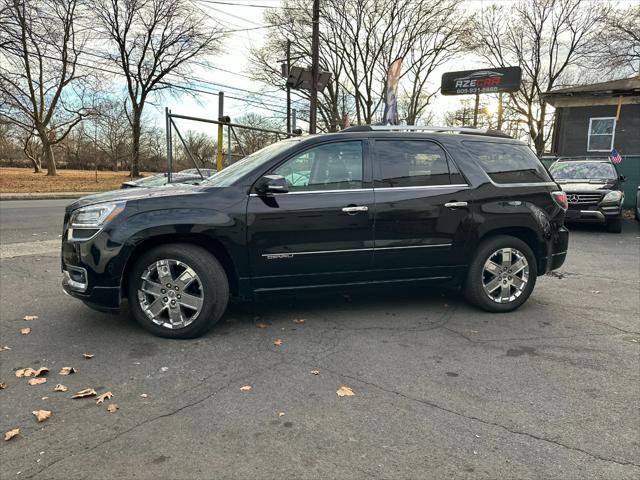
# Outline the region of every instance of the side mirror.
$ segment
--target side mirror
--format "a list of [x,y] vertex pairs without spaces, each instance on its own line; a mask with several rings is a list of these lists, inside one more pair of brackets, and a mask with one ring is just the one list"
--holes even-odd
[[619,177],[619,181],[624,182],[626,181],[626,176],[624,175],[620,175]]
[[286,179],[283,176],[271,174],[273,175],[266,175],[260,178],[255,185],[255,189],[258,194],[263,195],[277,193],[287,193],[289,189]]

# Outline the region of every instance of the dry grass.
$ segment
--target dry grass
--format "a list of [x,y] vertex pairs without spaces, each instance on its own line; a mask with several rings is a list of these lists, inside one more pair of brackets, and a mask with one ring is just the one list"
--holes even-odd
[[107,172],[98,171],[96,183],[96,171],[68,170],[58,170],[58,176],[50,177],[43,173],[35,174],[32,169],[22,168],[0,168],[0,193],[37,193],[60,192],[92,192],[113,190],[120,188],[121,183],[129,179],[129,175],[127,171]]

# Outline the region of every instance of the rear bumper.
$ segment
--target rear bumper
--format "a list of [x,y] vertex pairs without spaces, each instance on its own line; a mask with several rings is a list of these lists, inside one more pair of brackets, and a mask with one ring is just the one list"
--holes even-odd
[[565,262],[568,249],[569,239],[569,232],[566,227],[560,226],[555,229],[548,244],[547,255],[542,262],[543,266],[540,270],[539,274],[542,275],[556,269],[561,267]]

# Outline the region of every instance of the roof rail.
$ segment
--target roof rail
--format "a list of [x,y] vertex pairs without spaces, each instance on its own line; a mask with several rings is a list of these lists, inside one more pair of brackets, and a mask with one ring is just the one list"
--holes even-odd
[[498,130],[474,128],[475,127],[460,127],[438,126],[395,125],[358,125],[341,130],[341,132],[383,131],[408,132],[424,132],[447,133],[454,133],[493,136],[512,138],[512,137]]

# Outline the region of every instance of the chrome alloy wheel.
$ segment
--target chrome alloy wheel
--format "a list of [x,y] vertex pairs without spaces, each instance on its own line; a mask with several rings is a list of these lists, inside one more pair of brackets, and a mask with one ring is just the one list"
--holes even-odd
[[183,328],[191,324],[202,311],[204,300],[204,293],[202,283],[200,279],[193,269],[181,261],[169,259],[161,259],[148,266],[141,275],[142,282],[138,294],[139,305],[148,318],[156,324],[169,329],[176,329]]
[[515,248],[501,248],[490,255],[484,265],[482,277],[483,287],[485,294],[493,301],[497,303],[508,303],[513,301],[521,295],[525,289],[529,279],[529,264],[524,254]]

